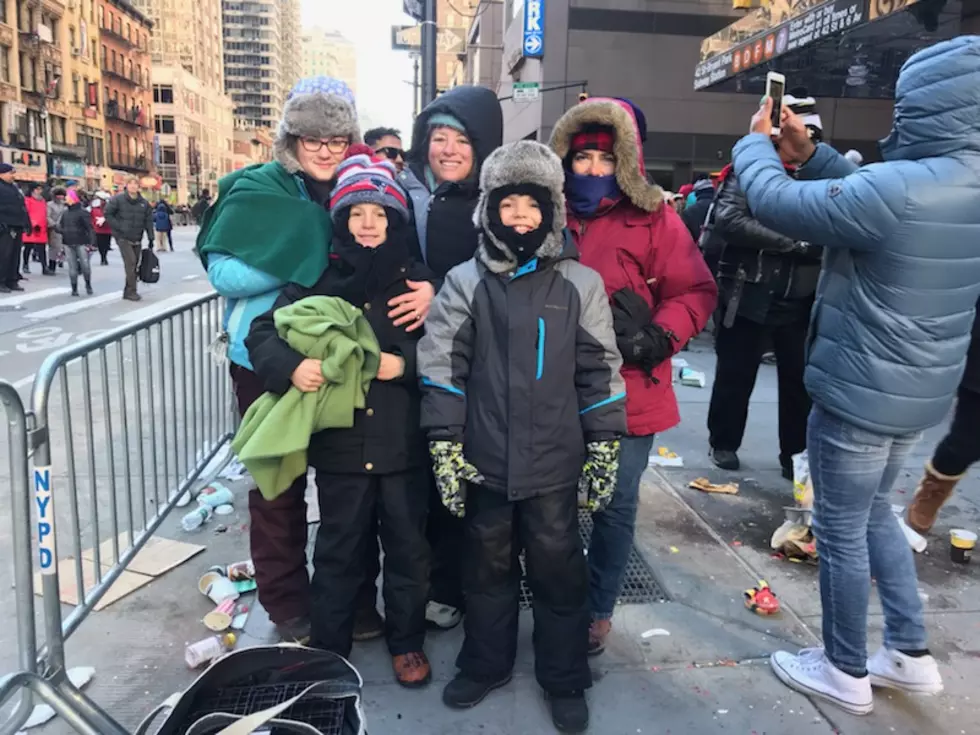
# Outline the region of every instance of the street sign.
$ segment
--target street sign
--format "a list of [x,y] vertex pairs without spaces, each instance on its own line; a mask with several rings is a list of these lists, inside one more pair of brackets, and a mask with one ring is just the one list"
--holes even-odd
[[[466,51],[466,31],[458,28],[437,28],[437,53],[442,54],[458,54]],[[415,25],[411,26],[392,26],[392,50],[411,51],[419,52],[421,48],[421,26]]]
[[514,82],[512,92],[514,101],[524,103],[538,101],[540,94],[540,82]]
[[544,58],[544,30],[545,0],[525,0],[524,9],[524,20],[522,50],[524,58]]
[[422,0],[403,0],[403,12],[408,15],[421,24],[424,18],[422,3]]

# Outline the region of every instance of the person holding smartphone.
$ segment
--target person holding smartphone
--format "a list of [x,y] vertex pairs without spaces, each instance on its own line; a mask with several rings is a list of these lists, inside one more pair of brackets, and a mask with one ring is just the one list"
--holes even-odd
[[[891,490],[923,432],[947,419],[964,372],[980,288],[980,63],[980,36],[958,36],[917,52],[904,63],[897,81],[892,132],[879,144],[884,162],[859,168],[829,146],[812,142],[800,117],[783,107],[777,144],[782,157],[800,164],[798,181],[788,175],[772,142],[772,99],[767,99],[751,121],[751,132],[733,147],[733,166],[751,210],[761,223],[794,239],[819,241],[827,249],[810,323],[805,384],[814,404],[808,423],[807,445],[814,488],[814,527],[820,559],[823,647],[772,654],[773,673],[791,688],[831,702],[853,714],[868,714],[873,710],[872,685],[918,694],[937,694],[943,690],[942,675],[930,651],[912,551],[891,508]],[[868,659],[867,618],[873,577],[884,611],[884,645]]]

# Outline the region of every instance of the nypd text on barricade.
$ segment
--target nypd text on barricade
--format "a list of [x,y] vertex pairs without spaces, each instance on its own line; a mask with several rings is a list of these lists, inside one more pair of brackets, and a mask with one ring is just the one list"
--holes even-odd
[[54,521],[54,513],[52,505],[51,478],[51,467],[47,466],[34,468],[34,482],[35,498],[37,509],[37,541],[40,571],[42,575],[55,574]]

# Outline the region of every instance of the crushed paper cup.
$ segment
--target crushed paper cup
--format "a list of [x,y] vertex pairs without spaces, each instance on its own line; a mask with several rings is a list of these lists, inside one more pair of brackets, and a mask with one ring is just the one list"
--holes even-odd
[[217,605],[222,603],[229,598],[233,600],[239,598],[239,593],[234,583],[223,575],[213,571],[209,571],[202,576],[199,581],[199,590],[203,594],[208,597]]
[[222,632],[226,630],[231,626],[235,609],[235,603],[234,599],[226,599],[203,618],[204,625],[209,629],[215,632]]

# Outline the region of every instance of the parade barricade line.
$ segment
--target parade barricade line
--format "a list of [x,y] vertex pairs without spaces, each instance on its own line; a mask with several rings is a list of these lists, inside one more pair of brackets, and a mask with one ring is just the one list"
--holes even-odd
[[[0,680],[0,707],[19,693],[21,698],[0,730],[0,735],[12,735],[26,722],[37,699],[47,704],[77,732],[86,735],[125,735],[126,730],[68,680],[64,643],[97,607],[181,499],[230,441],[238,420],[227,369],[210,358],[211,338],[220,331],[221,299],[213,292],[194,301],[59,350],[46,358],[35,379],[28,411],[14,388],[0,380],[0,394],[9,424],[14,557],[20,670]],[[34,591],[39,591],[43,616],[43,642],[36,633]],[[74,606],[63,618],[62,604]]]

